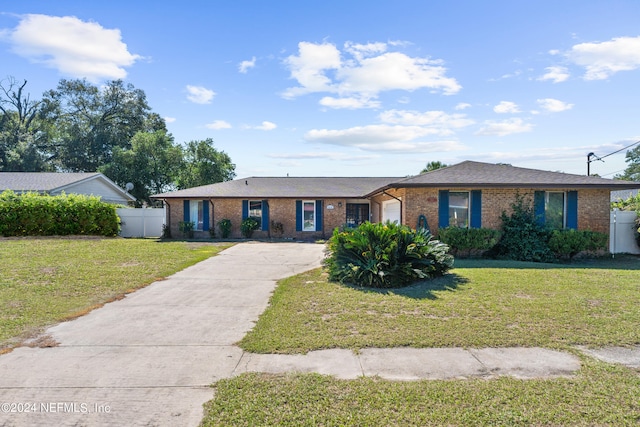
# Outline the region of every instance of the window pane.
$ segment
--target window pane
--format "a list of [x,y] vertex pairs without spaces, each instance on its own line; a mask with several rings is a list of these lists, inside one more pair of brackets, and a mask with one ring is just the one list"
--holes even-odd
[[203,209],[203,201],[191,200],[190,203],[190,221],[194,223],[194,230],[203,230],[203,218],[204,214]]
[[564,228],[564,193],[560,192],[545,192],[545,221],[547,226],[556,229],[560,229]]
[[249,211],[248,213],[249,217],[252,217],[258,220],[259,226],[258,230],[261,230],[262,220],[262,201],[249,201]]
[[468,228],[469,223],[469,192],[449,192],[449,226]]
[[308,202],[304,201],[303,204],[303,231],[315,231],[315,202],[311,201],[312,202]]
[[364,222],[369,220],[369,204],[358,204],[346,203],[346,225],[353,228],[358,226]]

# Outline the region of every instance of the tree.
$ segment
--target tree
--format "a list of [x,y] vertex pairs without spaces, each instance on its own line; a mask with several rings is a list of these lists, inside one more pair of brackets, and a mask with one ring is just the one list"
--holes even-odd
[[135,184],[131,194],[138,199],[139,204],[144,201],[149,203],[151,195],[173,190],[175,179],[182,165],[182,149],[175,144],[172,136],[164,131],[160,130],[152,133],[148,132],[137,132],[131,140],[131,148],[114,147],[112,162],[98,169],[123,188],[129,182]]
[[151,113],[144,92],[120,80],[110,81],[101,89],[84,80],[69,80],[61,79],[56,89],[45,93],[44,101],[47,105],[50,116],[60,131],[57,151],[53,157],[58,167],[64,170],[75,171],[95,171],[111,162],[116,148],[126,150],[131,148],[131,139],[139,132],[167,131],[164,122],[157,114]]
[[223,151],[217,151],[214,147],[213,139],[209,139],[198,141],[190,141],[183,150],[183,165],[176,178],[177,187],[181,189],[210,184],[230,180],[235,177],[235,164],[233,164],[228,154]]
[[427,163],[426,167],[420,172],[421,174],[443,168],[449,166],[439,161],[432,161]]
[[614,176],[614,178],[619,179],[633,181],[640,181],[640,145],[635,148],[627,151],[625,158],[625,161],[628,165],[623,174]]
[[24,93],[27,81],[20,83],[11,77],[0,82],[0,171],[41,171],[52,170],[52,166],[47,163],[49,147],[49,140],[48,136],[51,126],[43,117],[43,102],[31,100],[29,93]]

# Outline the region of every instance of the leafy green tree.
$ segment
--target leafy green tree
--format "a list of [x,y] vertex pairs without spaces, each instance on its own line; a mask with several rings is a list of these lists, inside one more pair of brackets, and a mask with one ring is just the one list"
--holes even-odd
[[427,163],[426,167],[420,172],[421,174],[443,168],[449,166],[439,161],[432,161]]
[[632,181],[640,181],[640,146],[637,147],[627,151],[625,158],[625,161],[628,165],[622,175],[617,175],[613,178]]
[[146,132],[138,132],[131,140],[131,148],[114,147],[112,162],[98,169],[123,188],[128,182],[135,184],[131,194],[138,199],[139,204],[144,201],[150,203],[151,195],[173,190],[175,179],[182,165],[182,149],[174,143],[173,137],[164,131],[160,130],[152,133]]
[[183,150],[183,165],[180,169],[176,178],[177,187],[181,189],[221,182],[230,180],[235,177],[235,166],[226,152],[215,150],[213,139],[209,139],[198,141],[191,141],[187,143]]
[[117,149],[127,150],[131,148],[132,138],[139,132],[167,131],[164,122],[157,114],[151,113],[144,91],[135,88],[130,84],[126,84],[121,80],[110,81],[103,88],[99,88],[84,80],[69,80],[61,79],[56,90],[45,92],[44,101],[48,107],[49,116],[55,123],[60,133],[54,160],[59,168],[70,171],[96,171],[100,167],[110,163]]
[[52,170],[52,166],[47,163],[50,149],[48,137],[52,127],[43,117],[43,101],[32,100],[29,94],[25,92],[26,80],[21,83],[10,77],[0,82],[0,171],[43,171]]

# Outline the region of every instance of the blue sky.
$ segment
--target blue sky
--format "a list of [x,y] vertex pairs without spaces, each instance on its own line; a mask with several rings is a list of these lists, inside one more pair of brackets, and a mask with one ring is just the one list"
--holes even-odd
[[[454,164],[468,159],[586,175],[586,156],[590,151],[601,157],[640,140],[640,1],[547,0],[529,1],[331,1],[203,1],[159,2],[112,0],[108,2],[23,0],[0,3],[0,78],[28,79],[27,87],[33,98],[56,86],[60,78],[86,78],[96,84],[119,77],[145,91],[151,108],[163,117],[177,142],[210,138],[235,161],[237,176],[403,176],[417,174],[431,160]],[[624,151],[591,164],[592,172],[609,178],[626,168]]]

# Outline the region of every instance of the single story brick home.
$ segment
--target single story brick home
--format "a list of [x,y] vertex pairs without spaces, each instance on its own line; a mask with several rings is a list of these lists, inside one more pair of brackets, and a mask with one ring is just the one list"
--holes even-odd
[[503,211],[509,212],[518,194],[533,203],[534,209],[541,221],[555,228],[586,229],[609,233],[610,191],[639,187],[638,183],[516,167],[508,165],[466,161],[455,165],[411,177],[250,177],[151,196],[165,202],[167,215],[166,222],[171,228],[172,235],[179,236],[179,222],[190,221],[195,224],[196,237],[209,237],[209,230],[222,219],[232,220],[232,238],[241,238],[240,224],[247,216],[259,219],[260,227],[252,236],[258,238],[280,237],[305,240],[329,237],[334,229],[341,226],[355,226],[366,220],[373,222],[396,221],[411,227],[426,226],[436,235],[439,228],[450,226],[497,229],[501,227],[501,215]]
[[0,172],[0,191],[11,190],[17,193],[35,192],[55,196],[63,193],[70,194],[78,194],[99,196],[101,200],[108,203],[125,205],[136,201],[136,198],[127,192],[101,173],[96,172],[90,173],[69,173],[47,172]]

